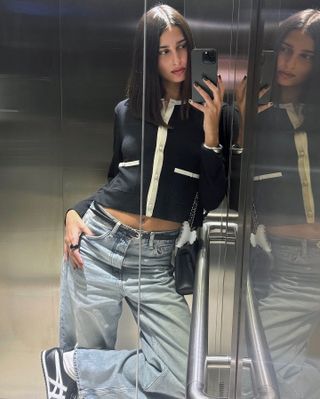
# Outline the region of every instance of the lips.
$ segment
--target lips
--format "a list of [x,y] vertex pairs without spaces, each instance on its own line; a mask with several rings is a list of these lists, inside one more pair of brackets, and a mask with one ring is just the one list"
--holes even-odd
[[180,68],[176,69],[171,71],[171,72],[176,75],[180,75],[184,73],[186,69],[187,68]]
[[278,71],[278,76],[279,76],[286,79],[291,79],[295,77],[295,75],[289,72],[282,71]]

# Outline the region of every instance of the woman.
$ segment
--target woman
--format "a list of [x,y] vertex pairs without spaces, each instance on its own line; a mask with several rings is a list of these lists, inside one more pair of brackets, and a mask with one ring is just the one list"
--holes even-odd
[[[197,225],[201,224],[204,210],[216,209],[225,194],[225,176],[219,141],[219,123],[223,94],[221,78],[217,87],[209,81],[205,82],[213,95],[213,99],[197,85],[197,89],[205,103],[199,104],[190,100],[190,54],[193,44],[190,30],[184,18],[174,9],[163,4],[150,9],[140,21],[136,36],[132,70],[129,82],[128,99],[119,103],[115,109],[114,136],[114,154],[108,177],[109,181],[90,198],[79,203],[66,214],[65,249],[66,259],[63,266],[61,298],[61,347],[43,351],[42,356],[48,399],[60,397],[72,398],[79,394],[83,398],[150,398],[184,398],[190,315],[185,299],[176,293],[171,264],[171,256],[182,222],[187,219],[198,192],[199,198],[195,220]],[[141,350],[115,350],[116,332],[124,297],[139,324]],[[144,21],[146,25],[146,59],[145,94],[143,88],[143,63]],[[144,94],[146,99],[144,114],[142,108]],[[141,123],[143,115],[147,123]]]
[[[320,364],[319,357],[312,358],[308,352],[308,344],[311,336],[320,320],[320,201],[319,156],[320,140],[319,127],[320,47],[320,10],[307,9],[293,15],[283,22],[277,35],[278,39],[276,47],[277,60],[273,96],[273,104],[267,104],[260,110],[257,123],[254,183],[254,218],[258,227],[253,242],[271,254],[270,282],[265,280],[265,271],[257,265],[251,265],[251,270],[255,269],[255,283],[264,293],[259,299],[259,309],[278,380],[281,398],[296,398],[315,399],[320,397]],[[245,79],[239,88],[238,97],[241,103],[245,90]]]

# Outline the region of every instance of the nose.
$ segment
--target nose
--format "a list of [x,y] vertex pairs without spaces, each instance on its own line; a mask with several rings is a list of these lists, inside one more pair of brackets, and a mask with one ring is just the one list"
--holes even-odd
[[295,55],[291,55],[291,56],[287,58],[286,63],[287,67],[289,70],[293,70],[294,69],[296,65],[297,59]]
[[173,65],[177,65],[176,66],[180,65],[181,59],[181,58],[178,52],[175,50],[174,52],[173,50],[172,57]]

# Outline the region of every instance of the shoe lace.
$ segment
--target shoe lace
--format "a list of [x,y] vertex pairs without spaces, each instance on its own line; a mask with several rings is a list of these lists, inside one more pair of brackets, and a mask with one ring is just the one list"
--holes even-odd
[[49,378],[49,381],[53,388],[50,393],[49,397],[51,398],[49,399],[66,399],[66,394],[65,394],[68,388],[68,387],[63,384],[63,382],[58,352],[55,352],[55,363],[56,375],[56,379]]

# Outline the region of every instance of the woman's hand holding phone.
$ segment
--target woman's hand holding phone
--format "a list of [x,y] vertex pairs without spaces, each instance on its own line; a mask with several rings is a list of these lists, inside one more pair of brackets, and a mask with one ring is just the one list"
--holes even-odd
[[205,134],[205,144],[210,147],[215,147],[219,145],[219,123],[225,88],[220,75],[219,74],[218,79],[217,86],[208,79],[203,79],[204,84],[206,85],[212,94],[211,96],[200,86],[196,83],[194,83],[194,87],[203,99],[203,103],[198,103],[190,99],[189,102],[194,108],[204,113],[204,118],[203,127]]

